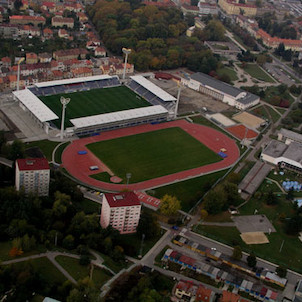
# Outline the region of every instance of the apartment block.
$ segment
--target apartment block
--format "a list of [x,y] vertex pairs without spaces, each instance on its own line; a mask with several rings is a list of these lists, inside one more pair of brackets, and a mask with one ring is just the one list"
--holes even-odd
[[47,196],[49,191],[50,171],[49,165],[46,158],[34,158],[32,159],[17,159],[16,164],[16,171],[15,169],[16,175],[15,186],[18,191],[23,188],[26,194],[35,193],[39,196]]
[[137,196],[134,192],[123,192],[119,193],[106,193],[103,195],[102,208],[100,222],[101,226],[104,228],[108,227],[109,225],[118,230],[122,234],[135,233],[139,222],[141,209],[141,205],[139,200]]

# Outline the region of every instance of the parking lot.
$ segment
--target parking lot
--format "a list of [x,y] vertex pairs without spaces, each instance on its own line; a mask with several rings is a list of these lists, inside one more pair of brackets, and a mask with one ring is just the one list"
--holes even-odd
[[290,86],[297,83],[296,82],[294,78],[293,78],[281,68],[281,67],[271,63],[266,63],[264,67],[265,67],[266,71],[272,75],[275,79],[281,83],[285,84],[289,86]]

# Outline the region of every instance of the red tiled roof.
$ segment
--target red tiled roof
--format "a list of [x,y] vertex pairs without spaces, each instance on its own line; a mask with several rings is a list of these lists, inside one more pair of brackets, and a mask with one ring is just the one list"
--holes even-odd
[[12,15],[14,16],[10,16],[10,20],[23,20],[34,21],[38,21],[45,22],[46,21],[44,17],[40,16],[35,16],[19,15]]
[[231,292],[225,291],[223,291],[222,295],[221,302],[238,302],[240,300],[240,296]]
[[134,192],[122,192],[120,193],[105,193],[105,196],[107,200],[110,207],[116,207],[133,206],[140,205],[140,202],[137,196]]
[[196,297],[196,301],[202,301],[207,302],[205,301],[210,301],[210,297],[212,293],[212,290],[201,285],[200,285],[197,290]]
[[10,63],[11,61],[12,60],[8,57],[4,57],[0,60],[3,62]]
[[32,159],[17,159],[17,161],[16,161],[20,171],[33,170],[45,170],[49,169],[49,165],[47,159],[45,158],[34,158]]

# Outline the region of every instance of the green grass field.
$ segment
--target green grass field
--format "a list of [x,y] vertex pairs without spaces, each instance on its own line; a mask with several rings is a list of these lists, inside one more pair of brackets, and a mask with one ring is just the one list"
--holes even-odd
[[[62,106],[60,102],[60,97],[71,98],[71,102],[67,105],[65,127],[69,127],[72,126],[70,119],[113,112],[142,107],[146,107],[151,105],[147,101],[139,97],[130,89],[124,86],[110,88],[98,89],[87,91],[47,96],[41,96],[39,97],[43,102],[46,105],[56,114],[61,118],[62,110]],[[62,119],[54,121],[55,125],[59,127]]]
[[254,78],[258,80],[259,80],[271,83],[275,83],[275,80],[268,74],[259,66],[256,64],[247,64],[245,68],[244,67],[244,71],[251,75]]
[[123,137],[116,139],[90,144],[86,146],[111,169],[116,175],[125,180],[126,173],[132,173],[130,182],[134,183],[190,169],[219,161],[221,158],[211,150],[180,128],[175,127],[173,128],[165,129],[129,136]]

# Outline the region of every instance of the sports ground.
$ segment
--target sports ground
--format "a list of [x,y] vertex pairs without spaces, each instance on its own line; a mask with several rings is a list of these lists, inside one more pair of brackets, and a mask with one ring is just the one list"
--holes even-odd
[[[73,176],[84,183],[108,191],[121,191],[127,186],[122,183],[111,183],[95,179],[90,176],[105,172],[118,179],[125,181],[125,173],[132,172],[131,183],[126,187],[131,190],[145,190],[184,180],[227,168],[234,164],[240,155],[238,148],[235,141],[215,129],[191,123],[183,120],[152,125],[150,124],[104,132],[99,135],[73,141],[64,151],[62,155],[63,167]],[[216,155],[222,148],[226,149],[227,157],[222,159]],[[89,166],[99,166],[99,171],[90,171]],[[139,177],[135,174],[143,167],[144,171]],[[81,156],[77,153],[83,149],[88,153]],[[175,139],[170,137],[170,134],[176,135]],[[110,146],[111,150],[101,150]],[[146,139],[150,139],[150,143],[146,143]],[[89,150],[94,149],[95,154]],[[128,152],[132,152],[130,158]],[[167,143],[164,138],[168,138]],[[121,151],[124,147],[126,151]]]
[[[47,107],[48,107],[57,115],[61,118],[62,111],[62,106],[60,102],[60,97],[70,98],[71,100],[67,107],[66,112],[65,127],[71,127],[72,125],[70,119],[113,112],[137,108],[151,106],[147,101],[141,98],[128,88],[124,86],[120,86],[116,87],[106,88],[71,93],[59,94],[48,96],[41,96],[39,97]],[[54,121],[55,125],[60,127],[61,119]]]
[[103,141],[87,145],[88,149],[91,151],[106,164],[115,175],[124,179],[127,172],[132,174],[130,182],[134,183],[190,169],[222,160],[217,154],[187,133],[182,129],[178,127],[170,128],[123,137],[111,140]]

